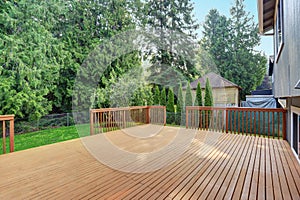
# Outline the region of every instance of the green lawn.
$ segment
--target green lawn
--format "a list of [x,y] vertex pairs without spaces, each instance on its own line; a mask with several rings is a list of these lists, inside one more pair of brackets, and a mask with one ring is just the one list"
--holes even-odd
[[[79,137],[77,130],[75,126],[71,126],[67,127],[56,128],[44,130],[29,133],[17,135],[15,135],[15,151],[18,151],[31,148],[40,146],[59,142],[74,139]],[[88,124],[84,125],[81,125],[77,126],[77,127],[81,133],[83,132],[89,135],[90,131],[89,126]],[[9,152],[9,138],[6,138],[6,152]],[[0,154],[4,153],[3,152],[2,147],[2,138],[0,138]]]

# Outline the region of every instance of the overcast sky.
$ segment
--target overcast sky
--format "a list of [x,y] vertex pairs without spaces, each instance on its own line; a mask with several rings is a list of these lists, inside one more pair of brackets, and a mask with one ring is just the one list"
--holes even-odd
[[[234,0],[192,0],[195,4],[195,16],[202,25],[205,20],[205,17],[208,13],[210,9],[216,8],[220,13],[225,15],[228,16],[230,15],[229,11],[233,4]],[[261,44],[257,49],[265,52],[267,56],[273,55],[273,40],[271,36],[262,36]],[[254,17],[254,21],[258,22],[257,5],[257,1],[255,0],[245,0],[246,10],[251,13]],[[201,37],[201,29],[199,32],[198,36]]]

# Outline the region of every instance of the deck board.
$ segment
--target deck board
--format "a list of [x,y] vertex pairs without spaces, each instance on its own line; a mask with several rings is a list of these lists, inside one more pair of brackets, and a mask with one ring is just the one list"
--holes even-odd
[[[174,162],[156,171],[144,173],[128,173],[112,169],[97,161],[85,148],[80,139],[73,140],[26,150],[0,156],[0,199],[68,199],[72,198],[95,199],[185,199],[189,198],[196,199],[280,199],[300,199],[300,167],[299,163],[291,151],[287,142],[282,140],[263,138],[242,135],[197,131],[195,138],[188,149]],[[117,131],[105,134],[124,150],[140,153],[157,150],[167,144],[169,139],[175,136],[177,128],[165,127],[157,138],[150,138],[156,145],[150,145],[142,140],[132,146],[133,139]],[[148,166],[153,167],[167,161],[163,155],[154,159]],[[165,152],[168,156],[177,151],[175,147]],[[129,162],[129,166],[135,164]]]

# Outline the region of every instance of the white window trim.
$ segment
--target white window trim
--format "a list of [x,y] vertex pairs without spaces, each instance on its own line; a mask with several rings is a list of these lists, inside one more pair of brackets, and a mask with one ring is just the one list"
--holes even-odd
[[[292,142],[293,144],[293,113],[298,114],[300,117],[300,108],[293,106],[291,106],[291,116],[290,114],[291,120],[291,143],[290,147],[298,162],[300,164],[299,154],[298,156],[297,154],[294,150],[292,146],[293,146]],[[300,129],[299,131],[298,129],[299,135],[300,137]],[[298,148],[299,150],[299,145]],[[298,128],[299,129],[299,125]],[[300,155],[300,152],[299,153]]]

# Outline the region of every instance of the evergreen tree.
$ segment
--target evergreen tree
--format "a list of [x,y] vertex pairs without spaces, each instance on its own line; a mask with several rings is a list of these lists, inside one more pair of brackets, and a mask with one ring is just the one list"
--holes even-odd
[[192,94],[191,90],[190,83],[188,82],[186,90],[185,101],[185,106],[193,106],[193,101]]
[[[59,106],[62,110],[67,111],[72,109],[72,101],[76,106],[81,104],[76,98],[72,100],[72,91],[74,86],[74,82],[78,71],[92,50],[118,33],[124,31],[131,29],[135,26],[132,18],[129,12],[130,8],[129,8],[126,0],[102,1],[93,1],[83,0],[81,1],[68,1],[67,9],[56,28],[57,34],[61,41],[66,44],[66,48],[70,53],[70,57],[64,66],[60,71],[61,76],[59,80],[59,88],[56,97],[58,102],[63,102]],[[133,67],[140,65],[140,58],[137,52],[133,52],[127,55],[123,55],[116,59],[110,64],[100,65],[95,61],[96,64],[92,65],[87,73],[90,79],[86,81],[99,82],[98,92],[105,88],[104,91],[109,90],[110,84],[111,81],[107,80],[111,77],[112,68],[114,71],[116,80],[123,74]],[[98,103],[100,107],[110,107],[109,95],[104,95],[97,93],[101,97],[96,97],[100,103]],[[111,52],[107,52],[104,58],[100,57],[96,59],[101,60],[109,60]],[[98,78],[97,74],[101,74],[101,78]],[[84,97],[88,99],[88,94]],[[91,79],[95,76],[95,80]],[[83,86],[82,90],[86,90]]]
[[[1,93],[0,102],[0,114],[15,114],[17,118],[27,118],[30,120],[34,120],[38,119],[42,116],[48,114],[52,109],[52,102],[51,95],[56,89],[59,76],[59,68],[64,62],[64,57],[67,55],[63,44],[47,29],[52,26],[51,22],[55,19],[51,9],[47,9],[47,3],[38,1],[1,1],[0,6],[1,7],[0,14],[0,56],[0,80],[0,89]],[[45,15],[48,17],[45,21],[42,20]]]
[[172,88],[170,88],[168,92],[168,100],[166,108],[167,113],[168,111],[167,118],[167,123],[170,124],[174,123],[175,117],[174,102],[174,94]]
[[165,106],[166,106],[167,101],[166,98],[166,90],[164,87],[161,92],[160,105]]
[[[213,106],[213,100],[212,89],[210,85],[209,79],[207,77],[205,88],[204,107],[205,106]],[[211,116],[212,112],[211,111],[207,111],[207,117],[204,117],[203,122],[207,129],[208,127],[209,129],[211,118],[213,117]],[[206,116],[206,113],[205,114]]]
[[155,86],[154,96],[154,100],[152,101],[154,101],[154,105],[160,105],[160,97],[161,99],[160,95],[160,91],[158,86]]
[[202,92],[201,86],[200,82],[198,82],[196,92],[196,96],[194,105],[197,106],[201,106],[203,105]]
[[225,16],[220,15],[217,10],[211,10],[206,18],[204,25],[203,38],[200,45],[211,54],[222,77],[223,77],[233,82],[243,88],[241,97],[245,99],[245,95],[250,93],[250,91],[255,89],[262,81],[266,68],[266,57],[260,54],[262,53],[255,50],[255,49],[260,43],[260,36],[257,34],[258,30],[258,25],[253,20],[253,16],[251,17],[249,13],[245,11],[244,0],[234,0],[234,4],[230,11],[231,16],[228,20]]
[[213,106],[213,100],[212,89],[210,85],[209,79],[207,78],[205,87],[205,91],[204,104],[206,106]]
[[[154,29],[158,37],[156,41],[151,40],[151,46],[155,46],[156,51],[146,52],[150,54],[152,66],[150,69],[151,70],[151,74],[150,78],[157,80],[172,81],[172,78],[168,78],[170,74],[177,73],[181,74],[186,78],[190,79],[196,75],[198,75],[198,71],[195,67],[195,53],[191,49],[196,48],[191,45],[196,37],[196,30],[198,27],[193,15],[194,6],[191,0],[163,0],[159,1],[155,0],[145,0],[145,26],[149,29]],[[175,87],[177,83],[160,84],[163,85],[171,86]],[[177,33],[184,34],[184,37],[180,35]]]
[[179,125],[181,124],[181,117],[182,113],[184,110],[183,105],[184,107],[184,103],[182,91],[182,87],[181,82],[178,90],[177,102],[176,107],[176,124]]
[[131,106],[143,106],[152,105],[153,103],[153,95],[151,89],[151,87],[145,85],[141,87],[139,87],[134,93],[131,102]]

